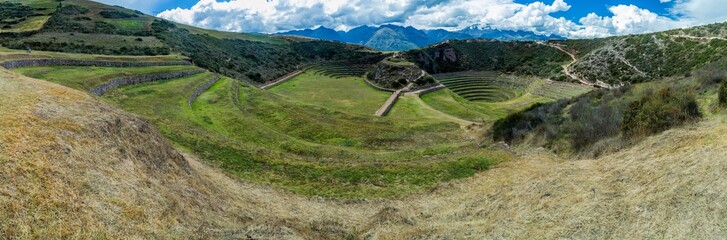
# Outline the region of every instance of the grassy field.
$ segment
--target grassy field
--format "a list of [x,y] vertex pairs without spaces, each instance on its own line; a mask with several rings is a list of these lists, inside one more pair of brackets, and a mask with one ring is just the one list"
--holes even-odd
[[188,59],[181,55],[176,54],[152,56],[111,56],[107,55],[85,54],[64,53],[44,51],[32,51],[32,53],[28,53],[27,51],[17,50],[0,47],[0,61],[30,59],[51,59],[83,60],[106,61],[142,62],[154,62],[177,61],[183,61]]
[[114,68],[116,67],[79,67],[57,66],[51,67],[33,67],[17,69],[16,71],[24,75],[56,83],[73,88],[87,91],[112,79],[117,77],[143,75],[158,73],[165,73],[176,72],[198,68],[194,66],[164,66],[142,67]]
[[296,77],[286,82],[272,88],[271,92],[284,96],[291,101],[295,101],[328,108],[340,111],[365,115],[372,115],[386,100],[389,97],[390,93],[379,91],[368,86],[361,77],[349,77],[335,78],[321,74],[317,69],[311,69]]
[[[130,112],[144,116],[157,126],[161,132],[181,149],[191,152],[233,174],[246,180],[268,184],[302,194],[348,198],[370,198],[400,196],[430,188],[441,182],[467,177],[508,158],[503,153],[484,150],[477,146],[457,124],[433,113],[413,98],[405,97],[396,105],[389,118],[379,118],[371,115],[390,94],[375,91],[356,78],[328,78],[325,85],[312,78],[302,77],[275,88],[278,93],[242,86],[238,81],[225,78],[201,95],[190,109],[186,101],[194,89],[215,75],[208,72],[184,78],[147,83],[118,88],[106,94],[103,99]],[[170,67],[126,68],[44,67],[17,69],[20,73],[85,90],[95,82],[103,82],[120,75],[172,71]],[[335,93],[336,88],[341,99],[323,98],[309,94],[283,96],[287,90],[290,95],[312,90],[315,85],[326,87],[319,91]],[[360,96],[339,93],[344,86],[358,92]],[[367,98],[371,101],[361,103],[354,100]]]

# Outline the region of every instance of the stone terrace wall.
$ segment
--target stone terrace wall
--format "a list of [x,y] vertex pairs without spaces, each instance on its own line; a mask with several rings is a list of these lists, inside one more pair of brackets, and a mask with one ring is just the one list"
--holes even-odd
[[221,76],[217,75],[217,76],[210,80],[206,82],[196,89],[189,98],[188,103],[191,108],[193,103],[202,93],[206,91],[213,85],[221,79]]
[[374,115],[379,117],[386,116],[392,108],[397,101],[400,96],[402,92],[402,90],[397,90],[390,96],[384,104]]
[[436,91],[440,90],[445,88],[445,86],[440,84],[440,85],[435,86],[425,89],[418,91],[418,95],[420,96]]
[[275,80],[270,83],[260,87],[260,89],[267,90],[282,83],[291,79],[303,73],[303,71],[297,70],[293,72],[292,72],[281,77]]
[[7,61],[0,64],[3,68],[10,69],[28,67],[57,66],[86,66],[109,67],[136,67],[159,66],[169,66],[188,65],[192,65],[192,63],[185,61],[163,62],[124,62],[102,61],[69,60],[57,59],[35,59],[31,60],[21,60]]
[[150,75],[138,76],[124,77],[116,78],[90,91],[90,93],[97,95],[103,95],[104,93],[121,86],[130,85],[160,80],[171,79],[184,77],[204,72],[206,71],[198,68],[197,70],[193,70],[170,73],[154,74]]

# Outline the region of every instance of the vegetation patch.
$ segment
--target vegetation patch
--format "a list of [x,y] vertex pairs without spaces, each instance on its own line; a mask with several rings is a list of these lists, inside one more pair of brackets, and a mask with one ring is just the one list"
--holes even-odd
[[644,96],[640,99],[631,103],[624,113],[623,122],[621,126],[621,130],[625,136],[633,138],[634,137],[647,136],[662,132],[676,126],[682,125],[686,122],[696,120],[702,117],[697,103],[694,96],[672,90],[667,87],[658,91],[654,94],[649,94]]
[[136,18],[140,15],[120,11],[114,10],[105,10],[100,12],[99,11],[99,15],[105,18],[112,19],[121,19]]
[[544,77],[562,76],[562,64],[570,61],[570,57],[557,49],[533,42],[512,42],[481,40],[453,40],[444,43],[421,49],[406,52],[405,57],[410,61],[415,63],[421,68],[432,74],[467,71],[494,71]]

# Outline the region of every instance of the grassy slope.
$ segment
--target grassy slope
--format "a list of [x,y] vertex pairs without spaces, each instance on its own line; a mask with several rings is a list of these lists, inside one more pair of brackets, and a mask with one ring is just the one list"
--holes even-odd
[[444,186],[430,195],[412,197],[388,204],[390,210],[381,212],[389,219],[399,219],[376,227],[365,235],[386,239],[427,238],[461,239],[466,238],[528,238],[551,239],[650,238],[673,239],[686,238],[719,239],[727,232],[727,210],[724,206],[727,196],[723,190],[727,185],[724,179],[724,170],[727,166],[726,152],[727,136],[724,115],[687,128],[680,128],[652,137],[621,152],[601,158],[571,161],[553,157],[550,153],[521,148],[522,156],[495,169],[457,184]]
[[118,68],[114,67],[76,67],[57,66],[53,67],[33,67],[17,69],[16,71],[24,75],[32,77],[46,80],[66,86],[87,91],[112,79],[117,77],[145,75],[159,73],[166,73],[184,71],[198,68],[194,66],[163,66],[141,67]]
[[[470,176],[503,158],[475,146],[465,135],[459,126],[423,107],[417,102],[405,97],[395,106],[390,118],[375,118],[367,111],[359,114],[335,103],[352,101],[329,99],[315,105],[312,98],[297,97],[295,102],[270,92],[241,86],[239,94],[239,105],[233,104],[231,86],[239,83],[230,79],[224,79],[200,96],[191,110],[186,101],[192,90],[213,77],[208,72],[181,79],[169,80],[123,87],[108,93],[105,97],[109,102],[131,112],[147,117],[169,138],[181,148],[197,154],[242,178],[272,184],[303,194],[345,197],[373,197],[396,196],[428,188],[438,182]],[[16,70],[29,75],[45,78],[58,83],[83,89],[95,82],[105,81],[113,76],[168,71],[170,67],[119,68],[37,67]],[[363,87],[360,91],[364,95],[381,95],[381,102],[371,102],[370,107],[375,108],[384,101],[389,93],[380,93],[366,86],[362,81],[352,82],[348,77],[331,81]],[[341,91],[332,84],[324,84],[323,92]],[[427,155],[434,156],[422,162],[418,159]]]
[[[235,238],[375,238],[386,239],[419,238],[634,238],[688,238],[717,239],[727,234],[726,183],[722,178],[726,167],[727,129],[723,111],[711,116],[703,122],[690,127],[675,129],[650,138],[622,152],[596,159],[562,160],[549,153],[528,149],[515,149],[521,154],[516,159],[469,179],[442,185],[433,191],[400,199],[360,203],[316,201],[239,181],[196,161],[194,157],[186,156],[190,169],[190,173],[180,173],[174,169],[145,170],[149,163],[123,154],[141,151],[153,153],[169,147],[153,128],[143,130],[143,121],[114,109],[78,91],[0,71],[0,105],[0,126],[11,131],[0,131],[1,184],[12,188],[2,189],[0,215],[13,217],[0,219],[0,230],[4,236],[22,238]],[[157,162],[167,163],[174,157],[161,155]],[[107,125],[118,121],[121,125],[113,127]]]
[[2,61],[9,60],[36,59],[47,59],[52,58],[57,59],[80,60],[109,61],[144,62],[182,61],[187,60],[187,58],[177,54],[153,56],[115,56],[92,54],[81,54],[67,53],[43,51],[32,51],[30,54],[25,51],[14,50],[0,47],[0,58]]

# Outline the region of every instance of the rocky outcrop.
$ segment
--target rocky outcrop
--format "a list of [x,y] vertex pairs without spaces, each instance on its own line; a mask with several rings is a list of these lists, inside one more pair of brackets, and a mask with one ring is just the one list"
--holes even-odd
[[387,59],[377,64],[376,69],[367,75],[367,82],[375,87],[390,90],[395,90],[402,89],[406,91],[426,88],[430,86],[436,85],[436,81],[431,76],[414,64],[403,60],[393,60]]
[[211,86],[218,82],[221,78],[221,76],[217,75],[217,76],[210,80],[206,82],[196,89],[189,98],[188,103],[191,108],[193,103],[202,93],[203,93],[208,90]]
[[138,84],[141,83],[161,80],[179,78],[201,73],[206,71],[202,69],[198,69],[196,70],[192,70],[170,73],[165,73],[148,75],[138,76],[124,77],[116,78],[108,82],[101,85],[90,91],[90,93],[99,96],[113,89],[121,86]]
[[169,66],[188,65],[192,65],[192,63],[185,61],[155,62],[125,62],[103,61],[68,60],[58,59],[28,59],[22,60],[7,61],[0,64],[3,68],[10,69],[28,67],[58,66],[85,66],[108,67],[136,67],[159,66]]

